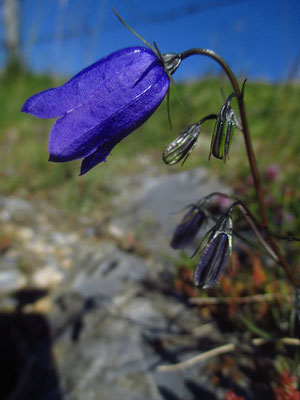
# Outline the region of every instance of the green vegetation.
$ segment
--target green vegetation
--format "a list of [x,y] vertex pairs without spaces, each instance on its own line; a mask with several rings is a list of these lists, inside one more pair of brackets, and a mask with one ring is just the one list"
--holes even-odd
[[[180,103],[173,89],[171,97],[171,111],[173,130],[169,127],[165,101],[154,115],[138,130],[132,134],[113,150],[113,154],[106,164],[99,165],[86,175],[78,179],[79,162],[61,164],[49,163],[47,148],[48,134],[53,121],[49,120],[40,120],[20,112],[23,102],[32,94],[60,84],[62,80],[44,76],[4,73],[0,80],[0,131],[1,174],[0,187],[1,193],[41,198],[48,197],[55,203],[69,210],[87,212],[106,204],[111,191],[117,190],[116,181],[121,174],[127,174],[155,165],[164,173],[182,170],[180,165],[167,168],[161,161],[161,154],[167,144],[189,125],[209,113],[218,112],[222,104],[220,85],[226,94],[230,94],[230,87],[226,80],[209,77],[204,80],[178,85],[177,89],[181,99],[192,115],[187,114]],[[288,205],[292,207],[292,212],[296,214],[295,203],[299,194],[294,192],[299,185],[297,161],[300,150],[300,114],[298,110],[300,102],[300,86],[289,84],[270,85],[265,83],[246,83],[246,101],[250,126],[260,170],[275,162],[282,167],[281,184],[294,190]],[[213,122],[208,122],[203,127],[196,149],[185,164],[184,169],[194,168],[200,165],[209,167],[231,186],[238,182],[243,181],[248,174],[248,166],[242,137],[236,129],[229,162],[224,169],[224,163],[214,159],[208,162],[210,138],[213,128]],[[282,190],[278,188],[275,197],[282,196]]]

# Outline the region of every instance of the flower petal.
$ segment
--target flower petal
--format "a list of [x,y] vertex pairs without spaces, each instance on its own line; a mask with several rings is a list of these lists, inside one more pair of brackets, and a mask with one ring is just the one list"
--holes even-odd
[[[117,144],[148,119],[158,106],[163,99],[162,95],[168,90],[169,80],[166,81],[163,74],[159,81],[141,96],[135,99],[124,108],[120,110],[117,114],[110,117],[102,124],[98,126],[99,132],[95,137],[98,137],[100,145],[95,151],[86,155],[82,163],[80,175],[83,175],[100,162],[106,161],[106,158],[110,153],[113,148]],[[88,131],[84,137],[88,136],[92,136]],[[81,151],[85,146],[80,146]],[[161,98],[159,103],[156,101]]]
[[205,213],[197,207],[193,206],[184,216],[180,223],[176,228],[171,242],[171,247],[175,249],[181,249],[187,246],[193,241],[201,227],[205,219]]
[[[149,66],[149,60],[153,61],[158,59],[150,49],[142,47],[136,47],[134,48],[128,48],[115,52],[84,69],[62,86],[44,91],[29,98],[22,107],[22,111],[33,115],[40,118],[56,118],[81,106],[95,97],[99,96],[99,91],[105,98],[111,90],[117,89],[122,90],[128,75],[124,72],[129,71],[132,75],[134,80],[136,80],[136,74],[143,63]],[[125,79],[121,82],[115,79],[117,75],[122,80],[123,73]],[[132,79],[129,79],[128,86],[132,84]],[[136,57],[138,53],[142,57]]]
[[139,70],[133,74],[131,68],[127,68],[128,72],[123,71],[122,76],[117,72],[114,78],[115,82],[111,82],[111,89],[103,94],[100,90],[98,95],[79,108],[67,114],[56,121],[50,133],[49,144],[50,161],[62,162],[89,156],[100,146],[110,141],[116,144],[148,119],[164,98],[169,86],[169,80],[161,65],[147,56],[148,66],[140,65]]
[[194,284],[200,288],[208,288],[212,286],[216,283],[224,268],[229,254],[229,244],[228,237],[225,233],[221,233],[218,235],[207,244],[202,253],[201,258],[196,268],[194,275]]
[[82,161],[80,175],[83,175],[99,163],[106,161],[107,156],[109,155],[112,149],[122,138],[121,139],[117,141],[115,140],[111,140],[102,145],[93,153]]

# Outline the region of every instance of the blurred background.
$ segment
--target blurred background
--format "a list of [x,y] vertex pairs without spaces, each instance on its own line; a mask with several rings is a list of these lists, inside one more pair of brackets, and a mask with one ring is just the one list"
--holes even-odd
[[[46,2],[37,0],[3,1],[1,9],[3,24],[0,34],[1,42],[1,65],[5,65],[9,57],[17,57],[29,69],[34,72],[70,76],[102,57],[118,49],[142,44],[120,24],[112,11],[113,6],[126,22],[151,43],[155,40],[162,52],[179,52],[195,47],[201,47],[213,49],[227,60],[237,74],[246,76],[250,79],[278,82],[290,78],[297,78],[299,58],[299,18],[300,6],[297,0],[283,1],[279,0],[269,1],[247,0],[183,1],[161,2],[157,0],[142,3],[138,1],[57,0]],[[179,69],[175,76],[181,81],[194,79],[206,73],[219,70],[208,60],[189,59],[184,68]]]
[[[197,1],[148,2],[130,1],[93,1],[66,0],[43,2],[37,0],[3,1],[1,3],[0,49],[1,81],[1,145],[5,150],[2,154],[2,190],[26,190],[21,180],[31,176],[25,183],[37,189],[48,187],[71,180],[72,191],[79,180],[72,181],[75,172],[74,163],[56,166],[47,162],[47,133],[52,121],[40,121],[21,115],[19,111],[26,98],[37,92],[63,83],[66,79],[105,55],[124,47],[143,45],[117,19],[112,10],[113,5],[126,22],[151,43],[155,40],[162,52],[179,52],[195,47],[210,48],[220,54],[229,64],[241,81],[248,79],[246,96],[249,104],[249,117],[257,151],[262,151],[266,165],[282,161],[286,169],[292,171],[295,164],[290,157],[295,157],[299,154],[298,115],[297,108],[300,53],[299,46],[300,27],[299,22],[300,6],[298,0],[282,1],[235,0]],[[157,118],[153,118],[136,133],[113,151],[117,159],[110,168],[118,167],[122,157],[133,149],[137,155],[143,153],[156,155],[158,159],[165,146],[183,128],[206,113],[217,112],[222,102],[221,85],[226,94],[231,90],[218,65],[206,57],[191,57],[183,63],[174,76],[182,101],[193,114],[190,118],[180,106],[175,94],[171,95],[175,130],[171,131],[167,123],[165,104],[160,107]],[[195,163],[208,165],[207,158],[209,137],[204,132],[202,145],[197,149],[202,157],[194,157],[187,167],[193,167]],[[80,185],[88,187],[93,184],[95,175],[106,175],[107,166],[101,166],[80,179]],[[246,154],[236,145],[237,155],[231,158],[240,166],[240,158]],[[80,207],[89,207],[88,200],[80,200]],[[219,163],[212,163],[215,169],[219,169]],[[72,193],[70,201],[77,202]],[[126,163],[127,168],[131,168],[133,163]],[[204,88],[209,80],[208,89]],[[269,151],[264,152],[267,144]],[[298,179],[297,173],[292,179]],[[226,174],[233,172],[233,167]]]
[[[48,162],[48,135],[53,121],[37,119],[19,112],[27,98],[40,91],[60,85],[80,70],[116,50],[144,45],[120,23],[112,11],[113,6],[124,20],[151,44],[154,40],[162,53],[179,52],[195,47],[212,49],[225,59],[241,83],[247,78],[245,98],[251,134],[263,182],[271,228],[279,233],[300,236],[300,180],[299,175],[300,131],[300,2],[296,0],[175,0],[171,1],[105,0],[0,0],[0,327],[0,350],[5,356],[0,364],[0,399],[36,399],[140,399],[163,400],[226,399],[296,399],[296,377],[299,370],[299,353],[293,348],[271,344],[221,356],[187,370],[165,373],[156,371],[158,365],[178,362],[226,343],[247,343],[257,336],[267,341],[293,335],[291,325],[294,317],[293,292],[282,270],[269,261],[260,250],[237,241],[234,253],[234,265],[214,289],[198,291],[192,286],[191,276],[198,258],[189,259],[192,252],[175,252],[168,247],[172,232],[181,215],[171,214],[216,189],[239,195],[257,216],[258,210],[242,137],[236,130],[228,163],[208,158],[213,122],[204,125],[196,147],[184,166],[165,166],[160,157],[165,148],[186,126],[211,113],[218,113],[223,103],[223,91],[227,97],[232,90],[225,75],[213,61],[204,57],[192,57],[184,61],[174,75],[178,94],[190,114],[181,105],[175,92],[171,89],[171,114],[173,129],[169,127],[166,100],[147,122],[118,145],[105,163],[99,165],[82,177],[78,177],[80,161],[58,164]],[[297,243],[281,242],[282,249],[292,266],[299,260],[300,249]],[[217,198],[215,207],[224,212],[226,204]],[[288,388],[291,397],[284,397],[280,388]],[[250,236],[249,231],[241,221],[241,228]],[[200,298],[198,305],[190,299],[195,297]]]

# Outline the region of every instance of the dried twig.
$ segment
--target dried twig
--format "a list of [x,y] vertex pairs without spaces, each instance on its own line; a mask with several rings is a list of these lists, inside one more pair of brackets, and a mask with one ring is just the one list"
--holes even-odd
[[[216,356],[224,354],[236,350],[243,346],[230,343],[226,344],[200,354],[194,357],[183,362],[171,365],[161,365],[157,367],[157,370],[163,372],[169,372],[181,370],[191,367],[200,362],[205,361]],[[281,343],[287,345],[296,346],[300,346],[300,339],[294,338],[290,338],[286,337],[275,340],[275,343]],[[259,346],[274,341],[261,338],[253,338],[250,343],[254,346]]]
[[257,294],[252,296],[232,297],[210,297],[206,298],[196,297],[190,298],[189,301],[192,304],[201,305],[210,304],[214,304],[235,303],[244,304],[258,302],[269,302],[275,300],[280,300],[284,299],[287,300],[291,300],[291,296],[287,295],[284,296],[279,294]]

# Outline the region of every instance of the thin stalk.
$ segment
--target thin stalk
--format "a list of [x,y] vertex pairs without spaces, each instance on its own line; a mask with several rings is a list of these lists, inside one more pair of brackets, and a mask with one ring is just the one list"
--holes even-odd
[[232,86],[237,99],[242,126],[242,131],[244,138],[251,174],[252,174],[258,202],[261,220],[261,224],[266,234],[267,240],[278,259],[278,263],[285,269],[289,279],[295,287],[300,287],[300,283],[294,275],[292,270],[282,254],[277,242],[268,231],[268,222],[266,209],[262,187],[260,175],[258,171],[257,164],[252,144],[246,113],[243,96],[243,91],[241,91],[237,80],[231,69],[224,59],[210,49],[193,48],[180,54],[182,60],[193,55],[202,55],[210,57],[220,65],[226,74]]
[[262,223],[263,226],[267,227],[268,225],[266,210],[263,193],[260,176],[257,167],[257,165],[253,149],[246,115],[242,93],[236,78],[228,64],[216,53],[208,49],[202,49],[194,48],[181,53],[182,60],[189,57],[193,55],[204,55],[209,57],[213,59],[220,65],[227,75],[232,85],[234,92],[236,96],[240,112],[243,133],[246,146],[247,153],[257,195]]
[[251,218],[255,224],[260,230],[265,231],[270,235],[278,239],[279,239],[291,242],[294,241],[300,241],[300,238],[288,235],[284,235],[273,232],[267,228],[264,228],[261,224],[251,212],[241,199],[234,197],[222,192],[213,192],[208,195],[204,198],[208,199],[214,196],[220,196],[224,197],[233,201],[235,200],[239,201],[243,208],[247,211],[247,215]]

